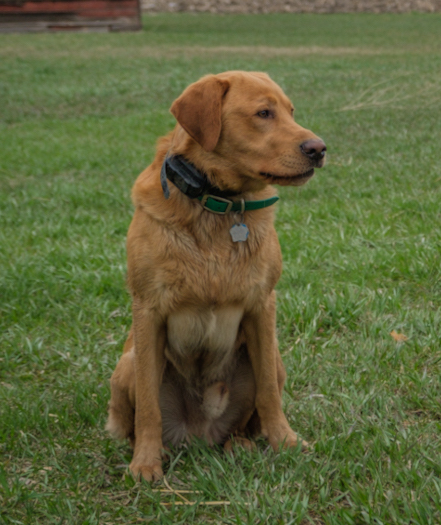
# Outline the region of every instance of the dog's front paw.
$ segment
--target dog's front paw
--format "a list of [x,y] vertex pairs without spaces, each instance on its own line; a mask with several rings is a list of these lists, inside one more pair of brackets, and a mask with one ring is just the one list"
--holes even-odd
[[158,481],[163,478],[163,474],[162,465],[160,461],[154,462],[148,465],[140,464],[133,460],[130,465],[130,470],[135,479],[143,478],[145,480],[149,482],[153,482]]
[[302,451],[307,451],[309,446],[307,442],[303,440],[288,426],[288,428],[284,425],[275,432],[271,432],[268,438],[270,444],[274,450],[278,450],[281,444],[285,448],[294,448],[301,445]]
[[283,448],[294,448],[299,446],[299,443],[302,451],[305,452],[307,451],[309,447],[309,443],[301,439],[295,432],[290,429],[289,428],[290,432],[283,441],[282,439]]

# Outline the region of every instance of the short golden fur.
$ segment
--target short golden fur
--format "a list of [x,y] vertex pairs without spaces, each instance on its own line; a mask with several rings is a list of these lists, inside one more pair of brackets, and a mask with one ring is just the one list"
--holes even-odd
[[137,178],[132,195],[136,209],[128,234],[128,283],[133,301],[133,324],[121,358],[111,379],[112,390],[107,429],[117,437],[130,439],[135,448],[130,468],[134,475],[153,481],[162,477],[162,450],[167,443],[176,444],[194,435],[231,447],[230,436],[258,429],[273,447],[298,445],[298,436],[289,426],[281,407],[281,397],[285,374],[276,339],[276,308],[274,288],[281,274],[282,262],[278,240],[273,224],[274,206],[245,212],[241,219],[249,228],[249,238],[243,242],[233,242],[229,231],[238,219],[235,213],[220,215],[204,210],[199,200],[188,198],[169,181],[170,197],[165,199],[160,181],[160,171],[166,155],[182,155],[207,177],[214,186],[237,193],[231,200],[261,200],[275,195],[273,184],[302,185],[313,175],[313,169],[324,164],[325,144],[315,135],[294,122],[292,104],[280,88],[266,74],[232,71],[216,75],[209,75],[189,86],[173,104],[170,110],[178,122],[174,130],[160,140],[153,163]]

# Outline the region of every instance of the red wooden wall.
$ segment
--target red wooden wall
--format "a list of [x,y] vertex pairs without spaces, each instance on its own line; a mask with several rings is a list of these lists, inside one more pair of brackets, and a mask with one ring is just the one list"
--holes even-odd
[[136,30],[141,28],[139,0],[0,0],[0,32],[26,31],[30,32],[70,30],[87,30],[109,31]]

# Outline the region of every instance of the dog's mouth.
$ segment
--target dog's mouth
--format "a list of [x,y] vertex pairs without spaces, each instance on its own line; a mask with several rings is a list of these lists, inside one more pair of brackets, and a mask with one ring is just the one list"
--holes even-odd
[[314,174],[314,170],[313,168],[302,174],[292,175],[277,175],[269,173],[261,172],[260,171],[260,175],[270,184],[285,185],[299,185],[304,183],[311,178]]

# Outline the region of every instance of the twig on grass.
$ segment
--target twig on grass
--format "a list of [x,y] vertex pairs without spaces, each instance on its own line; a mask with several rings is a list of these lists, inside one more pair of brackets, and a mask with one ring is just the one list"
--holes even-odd
[[152,489],[151,492],[168,494],[172,493],[189,494],[200,494],[203,492],[201,491],[184,490],[164,489]]
[[173,489],[169,484],[166,478],[164,476],[164,480],[163,480],[165,485],[170,492],[174,494],[178,497],[183,500],[184,504],[188,504],[189,505],[194,504],[194,503],[190,501],[184,496],[182,494],[183,491]]
[[159,492],[165,494],[173,494],[180,498],[183,501],[169,502],[161,502],[161,505],[166,506],[179,506],[186,505],[190,506],[195,505],[212,506],[227,505],[231,505],[231,501],[200,501],[202,502],[188,500],[183,494],[201,494],[201,491],[181,490],[173,489],[168,482],[166,478],[162,479],[167,489],[156,489],[152,491]]
[[161,502],[161,505],[166,506],[181,506],[186,505],[193,506],[191,505],[210,506],[231,505],[231,501],[214,501],[202,502],[188,501],[188,503],[179,501],[177,502]]

